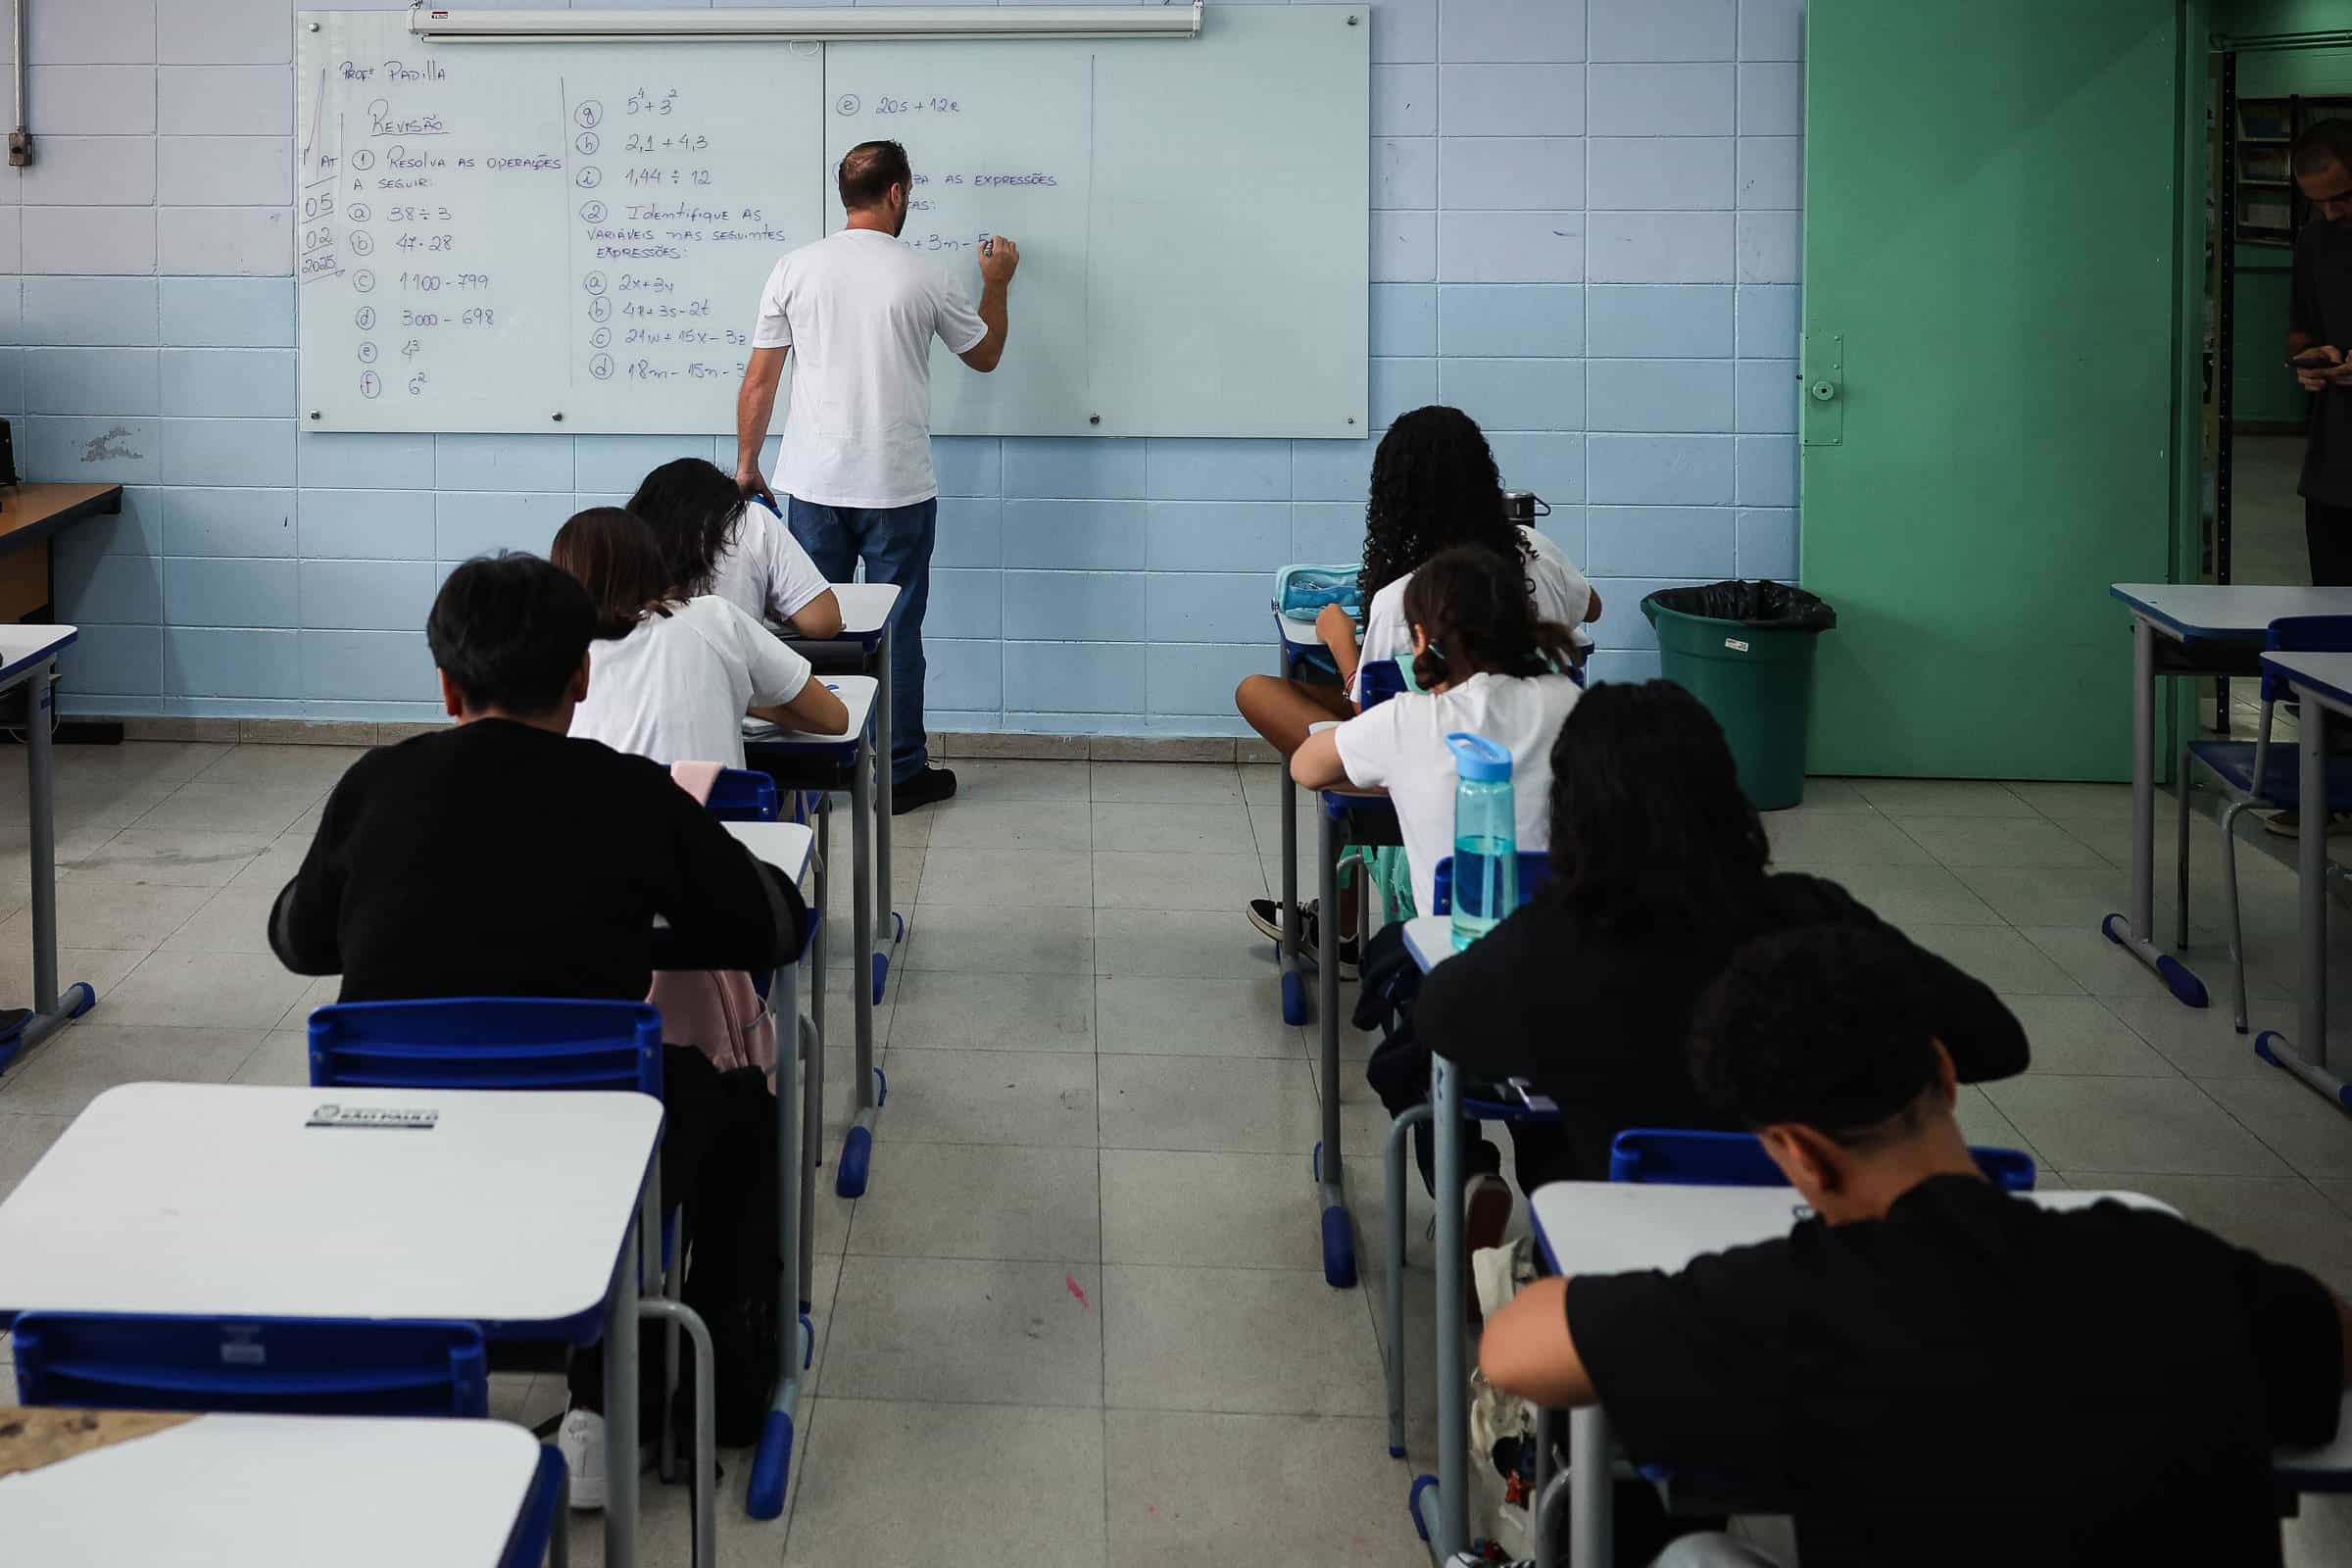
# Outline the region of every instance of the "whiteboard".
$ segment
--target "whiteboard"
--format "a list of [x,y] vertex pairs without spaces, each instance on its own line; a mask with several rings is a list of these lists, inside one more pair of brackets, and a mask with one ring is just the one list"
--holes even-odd
[[727,433],[761,285],[779,255],[843,224],[830,174],[849,146],[880,136],[906,144],[917,180],[903,242],[933,259],[976,299],[978,239],[1002,231],[1021,245],[1006,354],[994,374],[979,375],[934,345],[934,431],[945,434],[1361,437],[1367,420],[1370,14],[1338,6],[1210,7],[1199,38],[1041,41],[430,43],[412,37],[403,13],[305,13],[299,60],[301,407],[308,429]]
[[300,31],[298,247],[300,399],[306,428],[418,431],[708,431],[727,426],[760,287],[780,252],[822,235],[821,52],[814,44],[429,46],[410,37],[405,13],[326,13]]

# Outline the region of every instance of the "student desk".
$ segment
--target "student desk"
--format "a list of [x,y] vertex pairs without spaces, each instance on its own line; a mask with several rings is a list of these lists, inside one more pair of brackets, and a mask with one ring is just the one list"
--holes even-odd
[[2158,676],[2250,675],[2257,672],[2270,622],[2282,616],[2352,613],[2352,589],[2194,584],[2118,583],[2109,591],[2133,616],[2132,735],[2132,860],[2129,909],[2101,921],[2101,932],[2154,971],[2182,1004],[2200,1008],[2208,1004],[2205,985],[2179,958],[2159,948],[2154,940],[2153,878],[2155,683]]
[[33,948],[33,1009],[0,1012],[0,1068],[24,1048],[33,1045],[95,1004],[95,990],[85,982],[75,982],[60,995],[56,964],[56,902],[54,857],[54,795],[51,674],[58,653],[76,639],[76,628],[66,624],[0,625],[0,696],[22,689],[27,792],[30,906]]
[[[834,736],[784,730],[747,718],[743,731],[748,761],[776,777],[781,788],[812,789],[829,795],[847,789],[852,801],[853,863],[853,944],[858,981],[851,986],[855,1025],[857,1107],[836,1173],[836,1194],[848,1198],[863,1196],[880,1080],[873,1063],[872,1029],[878,987],[867,983],[874,952],[872,762],[877,681],[871,677],[845,674],[826,681],[848,708],[848,728]],[[819,815],[816,845],[817,909],[824,908],[830,874],[830,804]],[[820,1041],[824,1033],[824,927],[820,919],[813,964],[812,1016]],[[823,1051],[810,1053],[806,1093],[811,1107],[821,1103]]]
[[52,1568],[118,1568],[124,1563],[183,1568],[332,1563],[341,1568],[496,1568],[503,1558],[534,1480],[541,1445],[521,1428],[499,1421],[208,1414],[0,1479],[0,1538],[13,1561]]
[[123,489],[118,484],[24,483],[0,487],[0,622],[18,622],[54,606],[50,538],[66,526],[93,514],[121,513]]
[[[808,1180],[808,1158],[821,1138],[821,1102],[815,1083],[821,1073],[821,1044],[806,1053],[812,1084],[802,1105],[796,1062],[804,1056],[798,1000],[798,960],[779,965],[767,1002],[778,1033],[774,1080],[777,1121],[779,1256],[788,1286],[778,1297],[798,1308],[779,1313],[778,1376],[759,1444],[746,1501],[747,1513],[756,1518],[774,1518],[781,1512],[802,1369],[812,1352],[813,1329],[810,1321],[813,1185]],[[759,859],[798,885],[807,872],[814,850],[812,830],[798,823],[727,822],[724,827]]]
[[844,620],[838,639],[816,640],[785,637],[820,672],[846,671],[873,678],[877,681],[874,720],[879,741],[874,747],[877,908],[886,916],[888,953],[874,955],[871,981],[876,1005],[884,999],[889,966],[906,933],[906,919],[896,910],[893,875],[893,746],[894,701],[891,666],[896,606],[902,591],[897,584],[856,582],[831,585]]
[[[1434,1516],[1420,1516],[1433,1558],[1440,1562],[1468,1547],[1468,1406],[1466,1330],[1460,1321],[1465,1290],[1461,1202],[1437,1204],[1435,1248],[1436,1296],[1440,1326],[1435,1352],[1439,1460]],[[1435,1182],[1439,1194],[1463,1192],[1462,1091],[1459,1074],[1443,1052],[1441,1042],[1433,1040],[1430,1116],[1434,1127]],[[1405,923],[1405,947],[1424,975],[1454,954],[1450,916],[1420,915]],[[1397,1354],[1402,1342],[1400,1302],[1392,1299],[1392,1357]]]
[[[608,1402],[607,1564],[633,1562],[638,1482],[638,1218],[662,1126],[662,1106],[643,1094],[415,1091],[142,1083],[114,1087],[94,1099],[0,1206],[0,1323],[27,1311],[475,1321],[499,1339],[603,1346]],[[334,1126],[327,1109],[432,1112],[429,1126]],[[370,1465],[358,1478],[380,1505],[408,1472]],[[366,1536],[423,1506],[366,1509]]]
[[[1555,1273],[1592,1275],[1653,1269],[1672,1273],[1704,1254],[1784,1235],[1808,1210],[1789,1187],[1715,1187],[1566,1182],[1543,1186],[1530,1200],[1534,1232],[1549,1266]],[[1570,1563],[1576,1568],[1606,1568],[1613,1560],[1612,1439],[1606,1411],[1595,1403],[1570,1412],[1570,1469],[1551,1486],[1565,1489],[1570,1514]],[[2050,1191],[2019,1196],[2047,1207],[2070,1210],[2107,1200],[2173,1213],[2169,1206],[2137,1195],[2120,1192]],[[1560,1494],[1549,1490],[1536,1500],[1537,1562],[1547,1566],[1555,1560],[1556,1544],[1545,1527],[1545,1503]]]
[[[2331,1052],[2327,1031],[2328,812],[2308,809],[2301,810],[2298,844],[2299,932],[2301,941],[2298,1030],[2301,1050],[2290,1049],[2276,1031],[2264,1031],[2256,1036],[2255,1051],[2266,1060],[2283,1068],[2341,1106],[2352,1110],[2352,1090],[2344,1081],[2352,1071],[2352,1055]],[[2266,653],[2260,657],[2263,669],[2284,678],[2302,700],[2300,797],[2306,803],[2326,800],[2326,739],[2332,721],[2352,715],[2352,653]]]

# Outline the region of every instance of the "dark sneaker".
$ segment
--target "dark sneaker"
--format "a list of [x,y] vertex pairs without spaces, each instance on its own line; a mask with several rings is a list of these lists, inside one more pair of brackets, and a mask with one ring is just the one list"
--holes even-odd
[[891,804],[893,816],[901,815],[925,806],[946,801],[955,795],[956,788],[956,775],[952,769],[945,767],[929,767],[905,781],[894,783]]
[[[1247,911],[1249,920],[1261,934],[1278,943],[1284,938],[1282,906],[1279,901],[1272,899],[1255,899],[1249,902]],[[1308,901],[1300,906],[1302,940],[1311,950],[1315,901]]]
[[[1250,900],[1246,910],[1252,926],[1279,946],[1283,938],[1281,907],[1278,901],[1267,899]],[[1316,903],[1310,902],[1299,910],[1299,937],[1302,956],[1310,966],[1319,960],[1319,916]],[[1347,937],[1338,943],[1339,972],[1343,980],[1355,980],[1358,974],[1358,940]]]

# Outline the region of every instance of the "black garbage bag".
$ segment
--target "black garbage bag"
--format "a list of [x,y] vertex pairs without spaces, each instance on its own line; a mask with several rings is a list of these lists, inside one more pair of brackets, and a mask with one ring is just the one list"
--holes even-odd
[[1769,580],[1728,580],[1706,585],[1657,590],[1643,601],[1684,614],[1737,622],[1755,627],[1773,627],[1821,631],[1836,627],[1836,612],[1819,597],[1795,587]]

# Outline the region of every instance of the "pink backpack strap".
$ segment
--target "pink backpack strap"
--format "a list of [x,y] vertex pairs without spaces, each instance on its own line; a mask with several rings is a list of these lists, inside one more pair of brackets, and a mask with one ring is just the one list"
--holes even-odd
[[707,804],[721,771],[722,764],[706,761],[678,761],[671,764],[669,769],[672,780],[699,803]]

